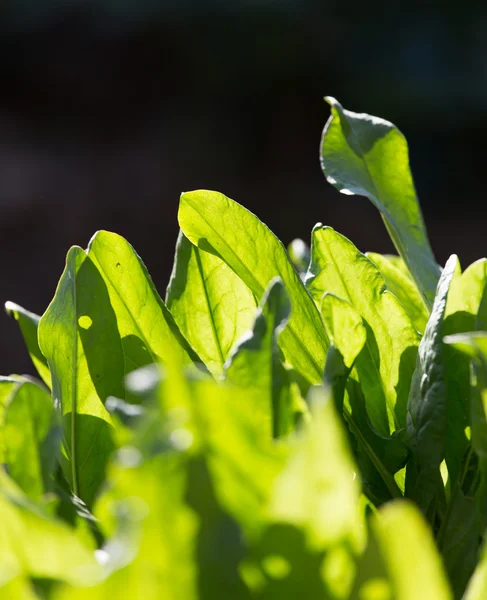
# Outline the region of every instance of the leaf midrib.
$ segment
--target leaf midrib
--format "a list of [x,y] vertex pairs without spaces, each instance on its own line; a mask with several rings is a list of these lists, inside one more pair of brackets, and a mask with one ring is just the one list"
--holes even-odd
[[201,281],[204,294],[204,298],[207,306],[211,328],[215,344],[219,354],[220,360],[220,367],[222,367],[225,361],[225,359],[218,334],[210,300],[205,278],[203,272],[203,267],[200,254],[200,249],[193,245],[197,264],[197,268]]

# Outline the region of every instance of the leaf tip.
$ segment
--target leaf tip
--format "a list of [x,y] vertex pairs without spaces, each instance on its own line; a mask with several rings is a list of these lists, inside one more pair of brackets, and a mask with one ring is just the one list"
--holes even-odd
[[5,311],[7,315],[11,316],[15,316],[15,312],[17,311],[18,305],[11,301],[6,301],[4,307]]

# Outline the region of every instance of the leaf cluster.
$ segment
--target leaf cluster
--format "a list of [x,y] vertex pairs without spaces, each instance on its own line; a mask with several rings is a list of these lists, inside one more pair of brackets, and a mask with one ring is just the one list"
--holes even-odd
[[332,113],[321,138],[321,164],[327,180],[345,195],[365,195],[380,212],[399,255],[362,254],[352,242],[328,226],[315,225],[309,249],[300,239],[287,249],[255,215],[221,193],[201,190],[182,194],[178,216],[180,228],[173,270],[164,301],[159,295],[140,257],[123,237],[104,231],[97,232],[86,249],[71,247],[53,300],[41,318],[9,301],[5,308],[17,321],[39,378],[14,375],[0,378],[0,596],[15,599],[94,600],[98,598],[237,599],[474,600],[487,597],[487,323],[487,260],[479,260],[463,271],[455,254],[442,269],[433,256],[411,175],[406,139],[393,124],[378,118],[345,110],[335,99],[328,99]]

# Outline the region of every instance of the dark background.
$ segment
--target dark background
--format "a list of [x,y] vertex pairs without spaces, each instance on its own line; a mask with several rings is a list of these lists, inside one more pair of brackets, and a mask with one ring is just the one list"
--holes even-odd
[[[342,196],[327,184],[320,171],[318,152],[321,131],[330,112],[322,96],[335,95],[348,109],[379,115],[396,123],[409,139],[412,167],[434,251],[442,264],[450,252],[458,252],[464,266],[487,253],[485,195],[487,112],[487,4],[483,2],[369,2],[310,0],[123,0],[3,1],[0,8],[0,240],[1,301],[12,300],[41,315],[54,293],[69,245],[86,246],[94,231],[103,228],[123,234],[143,257],[163,297],[169,276],[177,233],[177,207],[180,192],[198,188],[218,189],[258,214],[287,245],[295,236],[308,240],[311,227],[320,220],[350,237],[361,250],[392,251],[378,212],[363,198]],[[3,373],[33,371],[15,324],[2,314],[0,318],[0,357]]]

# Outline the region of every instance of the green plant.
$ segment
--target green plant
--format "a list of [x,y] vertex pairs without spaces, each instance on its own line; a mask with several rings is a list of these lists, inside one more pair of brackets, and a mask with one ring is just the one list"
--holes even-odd
[[441,270],[432,255],[409,168],[406,139],[390,122],[345,110],[331,98],[332,115],[324,130],[320,156],[327,180],[344,193],[366,195],[379,209],[400,256],[365,255],[334,229],[317,225],[313,230],[309,261],[301,243],[287,249],[256,216],[220,193],[201,191],[182,194],[179,211],[180,234],[165,303],[161,300],[139,256],[122,237],[101,230],[86,249],[71,248],[53,301],[41,318],[10,302],[6,308],[17,320],[40,380],[11,375],[0,380],[0,588],[3,598],[74,600],[80,598],[317,598],[368,600],[475,599],[487,597],[487,546],[483,542],[487,513],[487,332],[487,260],[480,260],[462,272],[454,255]]

